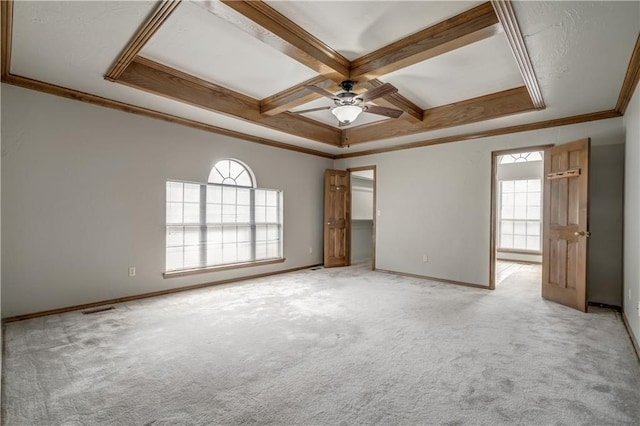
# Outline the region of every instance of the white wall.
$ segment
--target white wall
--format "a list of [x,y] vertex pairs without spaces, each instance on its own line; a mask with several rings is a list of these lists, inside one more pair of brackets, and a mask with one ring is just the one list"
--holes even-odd
[[[488,285],[489,275],[491,156],[492,151],[510,148],[563,143],[591,136],[593,146],[624,143],[624,134],[621,117],[607,120],[501,136],[340,160],[334,166],[339,169],[369,165],[377,165],[377,208],[382,214],[377,218],[376,259],[377,268],[483,285]],[[428,255],[429,262],[422,262],[423,253]]]
[[624,305],[624,311],[637,341],[640,341],[640,312],[639,308],[640,300],[640,85],[638,85],[623,119],[626,132],[624,217],[624,287],[623,291]]
[[[2,315],[6,317],[224,279],[322,263],[323,171],[333,165],[332,160],[264,146],[135,115],[2,84],[2,145],[3,151],[2,184]],[[169,179],[205,182],[212,166],[217,160],[228,157],[239,158],[255,171],[259,187],[284,189],[284,243],[286,263],[176,278],[163,279],[165,256],[165,182]],[[128,266],[137,266],[137,277],[127,277]]]

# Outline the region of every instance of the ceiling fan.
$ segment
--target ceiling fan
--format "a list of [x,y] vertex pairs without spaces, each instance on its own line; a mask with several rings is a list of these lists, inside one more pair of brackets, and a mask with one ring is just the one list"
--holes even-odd
[[339,128],[351,124],[358,117],[360,113],[365,112],[393,118],[399,118],[403,113],[403,111],[366,103],[372,100],[397,92],[397,88],[388,83],[383,84],[368,91],[362,94],[355,94],[352,90],[356,82],[349,80],[345,80],[339,84],[343,91],[335,95],[317,86],[309,85],[304,87],[333,100],[336,105],[316,108],[292,112],[295,114],[302,114],[316,111],[329,110],[338,120]]

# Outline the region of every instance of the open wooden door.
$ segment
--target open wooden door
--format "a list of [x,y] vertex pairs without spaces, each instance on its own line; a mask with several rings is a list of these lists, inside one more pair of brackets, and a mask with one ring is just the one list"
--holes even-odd
[[547,299],[586,312],[587,308],[587,273],[588,231],[589,157],[590,140],[586,139],[546,149],[544,160],[545,179],[544,194],[544,212],[543,216],[544,230],[542,296]]
[[350,190],[349,173],[346,171],[334,170],[327,169],[325,172],[324,192],[325,196],[324,204],[325,208],[324,213],[324,267],[346,266],[350,264],[350,205],[349,201],[350,195]]

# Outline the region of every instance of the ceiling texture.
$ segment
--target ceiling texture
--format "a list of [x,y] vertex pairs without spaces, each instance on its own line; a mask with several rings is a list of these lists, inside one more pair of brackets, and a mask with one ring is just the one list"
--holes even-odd
[[[7,1],[2,1],[2,82],[152,117],[259,143],[332,158],[341,158],[622,116],[640,76],[640,1],[613,1],[270,1]],[[332,106],[333,101],[305,87],[312,85],[336,94],[342,81],[354,80],[356,93],[365,93],[388,82],[399,90],[373,100],[376,105],[403,111],[398,119],[363,112],[351,125],[339,127],[337,119],[327,110],[303,113],[297,111]]]

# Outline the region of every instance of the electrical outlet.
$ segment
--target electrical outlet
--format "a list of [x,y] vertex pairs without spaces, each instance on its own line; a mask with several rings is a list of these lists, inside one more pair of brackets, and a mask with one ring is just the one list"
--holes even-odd
[[377,216],[380,217],[381,215],[381,210],[377,210]]
[[309,247],[309,254],[312,254],[313,252],[313,248],[311,247]]
[[428,262],[428,257],[425,253],[423,256],[423,262]]
[[631,290],[629,287],[628,292],[628,300],[631,300]]
[[129,266],[128,273],[129,277],[134,277],[136,274],[136,268],[135,266],[131,266],[130,268]]

